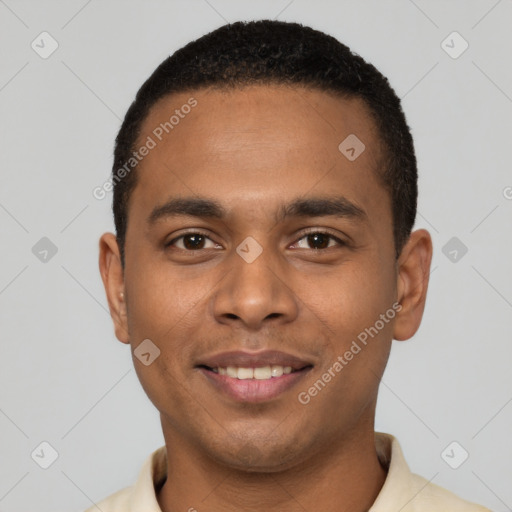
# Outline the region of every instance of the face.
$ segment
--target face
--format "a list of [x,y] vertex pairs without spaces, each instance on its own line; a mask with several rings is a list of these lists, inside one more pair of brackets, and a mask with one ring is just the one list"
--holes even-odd
[[[226,466],[275,471],[331,449],[334,441],[357,437],[358,432],[372,430],[379,379],[384,370],[393,337],[404,340],[417,329],[423,309],[431,247],[427,232],[415,232],[396,261],[390,198],[377,176],[381,154],[378,134],[364,104],[358,99],[341,99],[325,92],[280,86],[252,86],[236,91],[201,90],[166,97],[154,106],[144,123],[137,148],[152,139],[155,144],[137,166],[138,181],[130,199],[123,272],[113,234],[102,237],[100,263],[118,338],[134,351],[145,340],[145,364],[134,355],[134,364],[144,390],[160,412],[166,442],[173,441]],[[356,141],[339,150],[340,143],[353,133],[366,147]],[[161,129],[178,109],[179,122]]]

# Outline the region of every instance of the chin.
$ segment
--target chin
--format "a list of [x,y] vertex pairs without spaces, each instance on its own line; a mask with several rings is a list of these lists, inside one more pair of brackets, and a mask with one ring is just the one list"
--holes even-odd
[[302,450],[295,439],[290,438],[286,439],[272,440],[268,438],[260,438],[256,440],[240,439],[235,443],[226,441],[220,450],[215,449],[215,453],[214,458],[221,464],[234,469],[249,473],[276,473],[287,469],[300,462]]

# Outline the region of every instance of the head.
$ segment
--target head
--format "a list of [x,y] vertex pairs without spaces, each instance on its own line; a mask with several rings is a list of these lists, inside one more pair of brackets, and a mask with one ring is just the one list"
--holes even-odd
[[[379,379],[385,368],[392,339],[409,339],[419,327],[425,301],[432,248],[427,231],[412,232],[416,212],[417,172],[413,141],[398,98],[383,75],[340,42],[318,31],[292,23],[262,21],[227,25],[185,46],[164,61],[141,87],[125,118],[116,140],[113,170],[115,235],[106,233],[100,241],[100,266],[118,339],[132,346],[135,367],[146,392],[160,412],[167,442],[180,442],[220,463],[242,468],[278,470],[329,448],[336,437],[339,441],[372,429]],[[265,399],[241,398],[217,382],[213,365],[226,365],[233,350],[256,355],[268,350],[282,352],[297,363],[293,386]],[[143,340],[152,340],[144,349],[147,366],[137,357],[137,349]],[[259,456],[247,459],[247,447]],[[240,357],[238,366],[249,366]]]

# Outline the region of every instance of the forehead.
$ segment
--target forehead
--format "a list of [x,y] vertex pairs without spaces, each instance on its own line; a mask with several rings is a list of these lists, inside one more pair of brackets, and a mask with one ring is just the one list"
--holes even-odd
[[340,186],[351,194],[353,201],[362,205],[375,200],[375,194],[385,194],[376,175],[381,157],[380,137],[366,106],[361,99],[339,97],[327,92],[299,87],[258,85],[234,89],[205,89],[169,95],[155,104],[142,124],[137,148],[151,140],[152,148],[137,166],[138,182],[134,194],[148,209],[172,195],[222,195],[227,205],[236,205],[263,198],[268,202],[272,195],[283,200],[283,194],[304,194],[313,189],[326,192]]
[[[317,153],[324,151],[331,153],[346,136],[352,134],[367,142],[366,159],[372,158],[377,159],[380,141],[374,122],[365,103],[359,98],[342,97],[331,92],[297,86],[273,85],[253,85],[239,88],[219,89],[210,88],[171,94],[159,100],[152,108],[142,124],[140,140],[149,134],[160,145],[177,145],[193,132],[198,142],[207,142],[218,151],[223,140],[235,133],[239,142],[247,142],[246,151],[259,151],[267,145],[274,146],[276,132],[280,135],[279,140],[285,147],[296,146],[297,139],[306,144],[305,151]],[[286,137],[291,144],[286,144]]]

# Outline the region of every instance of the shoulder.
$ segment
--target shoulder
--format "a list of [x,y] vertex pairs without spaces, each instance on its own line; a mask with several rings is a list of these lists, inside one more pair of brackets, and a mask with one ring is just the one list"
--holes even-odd
[[491,512],[490,510],[482,506],[465,500],[448,490],[431,482],[416,474],[411,473],[411,485],[418,494],[416,496],[417,502],[411,510],[418,510],[418,512],[433,512],[449,510],[451,512]]
[[162,446],[149,455],[144,462],[135,483],[118,491],[90,507],[85,512],[115,512],[161,512],[156,495],[156,489],[160,487],[165,480],[167,475],[167,462],[165,446]]
[[97,512],[99,509],[103,512],[125,512],[129,509],[130,499],[132,492],[133,486],[130,486],[118,491],[90,507],[84,512]]
[[455,494],[417,474],[411,472],[404,456],[398,440],[390,434],[376,432],[376,445],[378,457],[383,467],[387,467],[388,474],[383,486],[372,507],[369,512],[388,512],[392,510],[399,510],[405,512],[491,512],[486,508],[465,500]]

